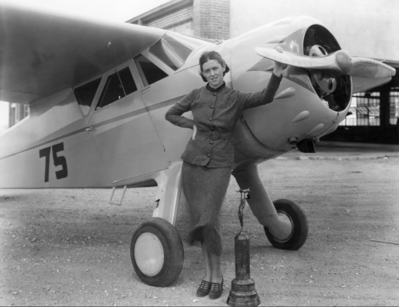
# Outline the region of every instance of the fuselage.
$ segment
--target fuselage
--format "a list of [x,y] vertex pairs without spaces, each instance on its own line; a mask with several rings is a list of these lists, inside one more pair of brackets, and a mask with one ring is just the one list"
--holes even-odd
[[[273,48],[278,45],[287,51],[307,55],[312,47],[316,45],[329,53],[341,49],[332,35],[316,20],[306,17],[292,17],[265,26],[228,41],[213,43],[168,32],[159,40],[119,65],[92,78],[32,103],[30,116],[0,136],[0,188],[102,188],[118,186],[155,186],[154,174],[168,168],[175,161],[179,160],[192,131],[173,126],[163,118],[167,110],[193,89],[206,85],[199,76],[198,60],[203,50],[217,50],[230,66],[230,72],[224,77],[228,87],[247,92],[256,92],[262,90],[270,79],[273,62],[257,55],[253,48],[261,46]],[[274,101],[268,105],[246,110],[237,124],[232,140],[235,147],[235,166],[261,162],[283,154],[295,148],[297,143],[304,139],[315,140],[335,130],[349,109],[351,93],[351,79],[347,76],[337,78],[339,85],[332,95],[321,94],[310,70],[290,67],[284,71],[282,82]],[[115,82],[120,82],[121,94],[109,90]],[[184,115],[191,118],[191,112]]]

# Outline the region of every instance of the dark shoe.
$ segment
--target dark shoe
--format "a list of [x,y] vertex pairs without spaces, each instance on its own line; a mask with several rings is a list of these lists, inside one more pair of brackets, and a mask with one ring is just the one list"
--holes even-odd
[[197,297],[203,297],[207,295],[210,291],[211,287],[211,283],[207,281],[203,280],[202,281],[200,285],[197,290]]
[[223,277],[221,283],[211,283],[211,288],[209,292],[209,298],[211,299],[215,299],[220,298],[223,290]]

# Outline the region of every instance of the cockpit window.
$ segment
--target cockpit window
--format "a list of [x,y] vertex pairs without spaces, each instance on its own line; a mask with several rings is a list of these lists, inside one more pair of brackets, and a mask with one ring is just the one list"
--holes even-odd
[[119,77],[123,86],[124,91],[126,95],[128,95],[136,91],[137,89],[136,85],[134,81],[131,73],[129,68],[125,68],[118,72]]
[[131,73],[129,68],[127,67],[109,76],[107,80],[103,91],[96,109],[98,109],[110,104],[136,91],[137,87],[134,81]]
[[168,76],[166,73],[154,64],[144,56],[143,55],[139,55],[139,56],[135,58],[136,64],[138,68],[139,72],[144,84],[144,86],[147,86],[156,82]]
[[78,103],[81,108],[84,115],[88,114],[89,111],[93,100],[101,80],[101,78],[99,78],[75,89],[74,93]]
[[150,47],[149,52],[151,53],[164,63],[170,67],[171,69],[176,70],[180,68],[184,63],[187,58],[192,51],[193,50],[184,45],[169,35],[165,34],[162,39],[157,42],[157,43]]

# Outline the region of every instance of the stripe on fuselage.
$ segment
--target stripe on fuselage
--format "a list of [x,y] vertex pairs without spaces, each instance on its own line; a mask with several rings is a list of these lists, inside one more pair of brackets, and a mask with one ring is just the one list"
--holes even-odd
[[[142,114],[148,112],[163,108],[172,105],[186,95],[182,95],[165,101],[154,104],[148,107],[144,107],[140,109],[124,114],[108,120],[106,120],[100,123],[93,125],[94,128],[100,127],[109,124]],[[57,142],[57,141],[86,131],[86,128],[82,128],[75,131],[70,132],[64,135],[53,138],[52,139],[40,142],[22,150],[15,152],[0,158],[0,160],[31,150],[45,145],[50,143]]]

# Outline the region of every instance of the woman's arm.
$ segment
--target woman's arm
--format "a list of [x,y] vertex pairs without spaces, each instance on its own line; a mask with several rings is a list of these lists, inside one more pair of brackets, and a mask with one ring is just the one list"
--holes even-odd
[[193,129],[194,123],[194,121],[185,117],[180,115],[186,112],[174,106],[172,106],[168,111],[165,116],[165,119],[171,123],[177,126],[184,128],[188,128]]
[[194,121],[183,116],[181,115],[191,110],[191,105],[195,98],[195,94],[193,90],[192,92],[187,95],[173,106],[169,109],[165,115],[165,119],[175,125],[184,128],[188,128],[193,129],[194,123]]
[[257,93],[251,94],[247,93],[243,93],[240,99],[242,99],[244,104],[244,109],[255,107],[267,104],[273,101],[282,79],[282,72],[286,67],[288,65],[275,61],[275,64],[272,75],[267,85],[263,91]]

